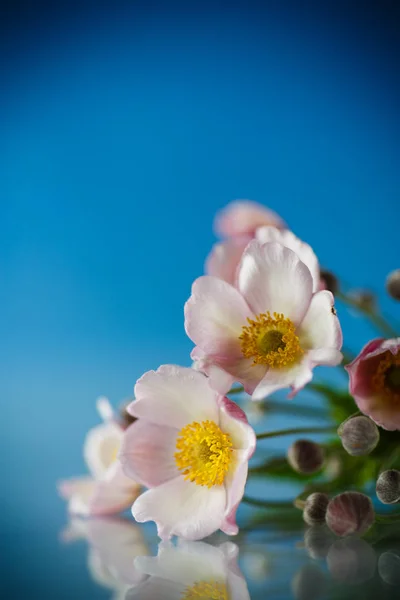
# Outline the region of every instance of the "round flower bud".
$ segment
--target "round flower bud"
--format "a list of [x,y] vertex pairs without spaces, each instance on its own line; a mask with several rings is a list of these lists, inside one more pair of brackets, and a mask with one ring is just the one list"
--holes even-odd
[[320,273],[320,278],[326,290],[330,291],[333,295],[336,295],[339,290],[339,282],[337,278],[331,271],[327,270],[321,270]]
[[324,493],[319,493],[317,492],[312,494],[306,499],[304,508],[303,513],[303,518],[305,522],[309,525],[314,525],[324,523],[326,514],[327,507],[329,503],[329,499],[328,495]]
[[324,596],[326,589],[326,576],[324,572],[314,564],[306,564],[297,572],[292,580],[291,586],[294,598],[297,600],[317,600]]
[[400,585],[400,556],[393,552],[389,551],[383,553],[379,558],[378,564],[378,568],[379,574],[382,580],[389,585],[398,586]]
[[345,492],[334,497],[328,504],[326,515],[326,522],[329,528],[337,535],[342,537],[354,534],[361,535],[365,533],[371,527],[375,520],[375,516],[372,503],[369,497],[364,494],[357,492]]
[[376,486],[376,491],[378,498],[382,503],[387,504],[391,504],[395,503],[400,502],[400,471],[393,469],[382,472],[379,476]]
[[372,420],[365,416],[356,416],[344,421],[338,429],[338,434],[341,438],[342,444],[345,450],[352,456],[362,456],[371,453],[377,445],[380,437],[379,430],[375,423]]
[[288,450],[287,459],[292,468],[298,473],[307,474],[311,474],[317,471],[322,467],[324,460],[324,452],[321,446],[309,440],[298,440],[292,444]]
[[396,300],[400,300],[400,268],[391,272],[388,276],[386,280],[386,289],[388,293],[392,298]]
[[314,559],[326,558],[330,547],[335,540],[336,539],[326,525],[314,525],[307,529],[304,535],[304,545],[309,556]]
[[335,580],[345,583],[355,584],[359,584],[371,579],[374,575],[376,564],[376,554],[373,548],[364,540],[357,538],[350,538],[343,540],[338,540],[333,544],[329,550],[327,558],[327,563],[330,573]]

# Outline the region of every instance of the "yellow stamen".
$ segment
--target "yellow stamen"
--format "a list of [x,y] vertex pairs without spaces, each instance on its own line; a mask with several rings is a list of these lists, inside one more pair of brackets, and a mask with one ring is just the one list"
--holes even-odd
[[203,486],[211,487],[215,485],[222,485],[232,459],[232,441],[230,435],[223,433],[219,427],[214,422],[207,420],[200,423],[194,422],[184,427],[179,434],[176,445],[177,451],[174,456],[178,467],[186,479]]
[[388,350],[383,356],[379,363],[377,370],[372,379],[372,385],[375,391],[387,397],[387,399],[400,402],[400,354],[394,355]]
[[196,583],[185,590],[182,595],[182,600],[197,600],[201,599],[206,600],[229,600],[228,592],[226,586],[221,583],[212,581],[210,582],[200,582]]
[[296,334],[295,326],[291,320],[287,318],[282,314],[274,312],[273,316],[269,312],[259,314],[255,320],[248,319],[249,326],[243,326],[243,331],[239,338],[243,355],[247,358],[252,358],[255,364],[264,364],[274,368],[281,368],[290,366],[299,360],[303,354],[299,338]]

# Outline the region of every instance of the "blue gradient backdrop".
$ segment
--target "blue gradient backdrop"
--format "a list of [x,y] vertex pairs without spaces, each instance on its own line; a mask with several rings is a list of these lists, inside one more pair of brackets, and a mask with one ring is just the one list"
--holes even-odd
[[[188,364],[191,345],[183,330],[183,304],[214,240],[211,226],[215,212],[234,198],[251,198],[272,207],[284,217],[296,233],[313,245],[323,263],[357,286],[373,285],[381,295],[384,308],[398,314],[398,309],[383,293],[384,278],[389,269],[399,267],[399,87],[396,33],[399,21],[392,2],[365,4],[362,11],[336,3],[301,4],[292,2],[220,6],[187,4],[73,3],[50,5],[11,4],[1,25],[0,168],[1,236],[0,352],[2,416],[0,426],[3,473],[1,526],[8,544],[9,567],[19,593],[37,588],[61,599],[79,593],[72,564],[63,590],[56,588],[62,568],[55,531],[65,520],[65,506],[55,496],[55,480],[84,472],[81,448],[86,430],[97,422],[93,400],[102,393],[116,403],[132,393],[134,382],[143,372],[165,362]],[[347,345],[357,350],[372,333],[362,320],[352,320],[341,311]],[[17,575],[29,560],[29,588]]]

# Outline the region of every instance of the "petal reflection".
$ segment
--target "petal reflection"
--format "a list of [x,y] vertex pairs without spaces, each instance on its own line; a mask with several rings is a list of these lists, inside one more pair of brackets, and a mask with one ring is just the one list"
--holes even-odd
[[247,584],[237,564],[238,547],[233,543],[229,542],[216,546],[201,542],[190,542],[178,541],[176,546],[169,543],[160,543],[157,557],[142,556],[135,560],[135,567],[143,573],[151,576],[145,583],[128,591],[125,599],[132,600],[139,598],[143,600],[155,600],[159,599],[172,600],[207,599],[212,598],[216,600],[250,600]]

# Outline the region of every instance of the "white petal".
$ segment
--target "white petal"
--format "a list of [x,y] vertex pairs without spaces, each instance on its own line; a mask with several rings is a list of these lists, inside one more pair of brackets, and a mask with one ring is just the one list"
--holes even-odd
[[283,388],[292,387],[297,391],[312,379],[312,372],[309,364],[307,360],[304,360],[303,362],[288,369],[270,369],[267,373],[254,392],[252,399],[255,400],[261,400],[267,397],[276,391]]
[[154,423],[174,427],[180,429],[194,421],[200,422],[206,420],[218,421],[217,392],[211,388],[206,376],[193,369],[169,365],[164,365],[156,371],[149,371],[139,379],[135,387],[135,395],[136,399],[128,408],[130,413],[139,418],[145,418]]
[[102,396],[97,399],[96,404],[97,410],[100,416],[104,422],[108,422],[114,420],[114,411],[107,397]]
[[238,272],[238,286],[254,313],[259,314],[269,312],[283,313],[285,317],[290,319],[297,325],[302,321],[309,307],[312,295],[313,280],[309,270],[293,251],[278,243],[269,243],[262,245],[254,240],[249,244],[244,252]]
[[187,336],[207,354],[220,355],[230,355],[241,356],[240,340],[238,339],[242,332],[242,327],[247,324],[247,318],[253,316],[246,302],[237,289],[223,280],[210,276],[204,276],[197,279],[192,286],[192,294],[185,306],[185,327]]
[[342,343],[342,334],[338,318],[334,309],[334,298],[330,291],[321,291],[313,295],[309,308],[305,317],[298,330],[298,334],[303,348],[308,349],[330,348],[340,350]]
[[178,584],[167,580],[154,577],[152,577],[140,585],[133,587],[126,592],[125,600],[132,600],[136,599],[141,600],[181,600],[184,596],[185,588],[182,584]]
[[144,493],[133,503],[132,513],[137,522],[156,521],[158,534],[163,539],[169,539],[173,534],[190,540],[201,539],[218,530],[223,520],[226,503],[226,492],[224,486],[214,486],[210,488],[197,485],[193,482],[185,481],[182,475],[175,479],[163,484]]
[[88,467],[92,475],[97,479],[103,478],[107,470],[114,461],[121,445],[123,434],[122,428],[114,422],[108,422],[93,428],[88,432],[85,440],[83,454]]
[[146,419],[139,419],[126,430],[119,457],[126,475],[140,482],[147,487],[154,487],[176,477],[180,474],[174,456],[179,430],[171,427],[161,426],[150,422]]
[[177,547],[170,544],[166,545],[162,543],[160,545],[157,557],[147,557],[149,556],[138,557],[135,562],[135,566],[144,573],[155,577],[162,578],[181,583],[186,587],[201,581],[225,581],[226,577],[226,560],[222,551],[215,547],[203,542],[190,542],[179,540]]
[[318,260],[311,246],[301,240],[289,230],[280,230],[275,227],[268,226],[264,226],[257,229],[255,236],[258,241],[263,244],[270,242],[278,242],[295,252],[300,259],[309,269],[313,279],[313,291],[315,292],[319,289],[320,277],[320,273]]
[[221,530],[228,535],[236,535],[238,532],[238,527],[236,521],[236,512],[243,496],[248,474],[248,451],[236,450],[233,453],[233,467],[228,471],[224,482],[227,493],[227,505],[225,515],[224,522],[221,526]]

